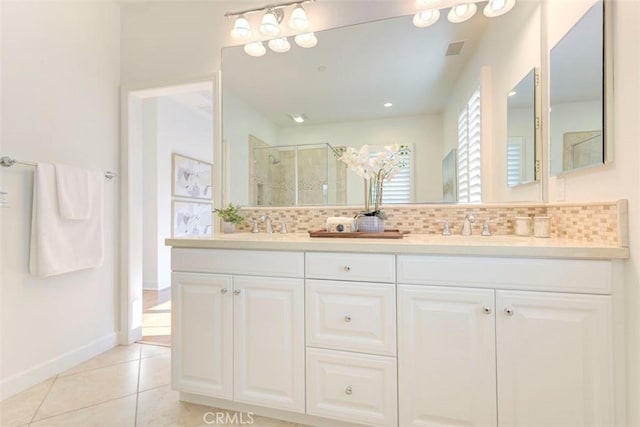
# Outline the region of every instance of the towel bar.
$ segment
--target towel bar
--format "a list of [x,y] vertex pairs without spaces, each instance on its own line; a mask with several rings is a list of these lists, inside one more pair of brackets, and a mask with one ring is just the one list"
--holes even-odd
[[[7,156],[0,157],[0,166],[6,167],[10,167],[17,163],[18,164],[28,166],[36,166],[36,164],[31,162],[27,162],[21,161],[16,160]],[[105,178],[109,180],[113,179],[117,174],[111,171],[106,171],[104,174]]]

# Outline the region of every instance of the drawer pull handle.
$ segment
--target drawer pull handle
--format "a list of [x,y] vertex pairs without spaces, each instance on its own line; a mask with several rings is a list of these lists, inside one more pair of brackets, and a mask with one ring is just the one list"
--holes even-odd
[[226,288],[222,288],[221,291],[222,294],[226,294],[228,291],[228,289]]
[[346,315],[344,318],[345,322],[351,322],[352,319],[350,315]]
[[344,269],[346,272],[350,272],[351,271],[351,267],[347,265],[345,267],[344,265]]
[[235,295],[239,295],[241,292],[241,290],[240,289],[236,289],[234,292]]
[[488,315],[492,313],[492,311],[491,307],[487,306],[484,306],[483,309],[484,314],[487,314]]
[[351,386],[347,386],[345,390],[345,394],[350,395],[352,395],[353,391]]
[[506,314],[506,315],[511,316],[513,316],[514,312],[515,311],[511,308],[505,308],[505,310],[504,310]]

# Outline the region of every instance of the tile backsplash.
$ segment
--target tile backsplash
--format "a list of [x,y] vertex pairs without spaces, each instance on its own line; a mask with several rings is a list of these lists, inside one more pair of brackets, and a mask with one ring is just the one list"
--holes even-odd
[[[540,204],[431,205],[427,204],[385,206],[384,210],[387,214],[386,228],[405,230],[412,233],[439,234],[442,230],[442,224],[437,220],[448,220],[452,231],[459,234],[465,215],[471,213],[475,216],[474,233],[479,234],[485,220],[491,219],[491,233],[497,235],[507,235],[514,234],[514,217],[527,216],[549,216],[551,221],[551,237],[588,241],[594,243],[628,246],[627,217],[627,200],[609,202],[584,203]],[[252,222],[267,213],[274,223],[274,230],[279,231],[281,222],[286,222],[289,232],[304,232],[323,229],[327,217],[332,216],[354,217],[359,211],[358,207],[262,207],[258,208],[243,208],[242,213],[247,220],[239,227],[239,231],[250,231]],[[261,231],[264,226],[260,224]]]

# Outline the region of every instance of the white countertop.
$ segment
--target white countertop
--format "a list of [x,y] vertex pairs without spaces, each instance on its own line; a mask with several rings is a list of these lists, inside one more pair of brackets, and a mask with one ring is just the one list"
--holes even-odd
[[627,259],[629,255],[629,248],[612,245],[592,244],[587,242],[565,239],[506,236],[447,236],[423,234],[407,234],[402,239],[340,238],[312,238],[306,233],[273,234],[259,233],[235,233],[231,234],[219,234],[205,238],[172,238],[164,240],[166,245],[178,248],[252,249],[259,250],[316,251],[358,252],[381,253],[446,255],[497,256],[582,259]]

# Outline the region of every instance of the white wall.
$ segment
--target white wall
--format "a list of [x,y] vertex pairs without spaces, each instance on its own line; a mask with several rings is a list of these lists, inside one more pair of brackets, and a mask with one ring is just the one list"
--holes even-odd
[[[119,6],[108,2],[2,2],[1,32],[2,106],[2,154],[27,161],[59,162],[100,170],[117,170],[119,57]],[[105,182],[104,206],[105,258],[103,267],[42,279],[31,277],[27,271],[28,261],[33,167],[16,166],[0,170],[3,189],[9,192],[10,209],[0,209],[1,250],[0,267],[0,328],[2,339],[0,351],[0,399],[16,393],[114,345],[116,326],[115,322],[116,268],[114,238],[117,234],[114,214],[117,208],[116,192],[117,180]]]
[[157,290],[169,287],[171,283],[170,273],[170,248],[164,244],[165,239],[171,236],[172,188],[172,152],[207,162],[213,162],[213,120],[212,116],[177,103],[168,96],[144,99],[143,104],[143,116],[145,134],[143,138],[144,163],[143,167],[144,171],[143,183],[145,192],[144,209],[143,260],[144,264],[143,279],[145,289]]
[[[638,165],[640,161],[640,116],[638,104],[640,97],[640,51],[637,44],[640,39],[640,1],[614,1],[613,20],[613,70],[615,85],[613,93],[613,125],[607,136],[609,142],[613,144],[614,158],[611,165],[569,175],[563,178],[549,177],[549,201],[584,201],[629,199],[629,229],[631,258],[626,264],[625,273],[627,388],[627,422],[629,426],[640,426],[640,349],[640,169]],[[593,2],[558,2],[554,0],[546,0],[549,31],[549,48],[571,27]]]
[[[414,163],[415,201],[442,201],[442,117],[438,114],[395,117],[385,119],[335,123],[321,125],[281,128],[278,138],[278,145],[287,145],[328,143],[335,147],[340,146],[348,146],[359,147],[365,144],[380,146],[395,144],[405,144],[411,146]],[[347,204],[363,204],[363,180],[349,170],[347,176]]]

